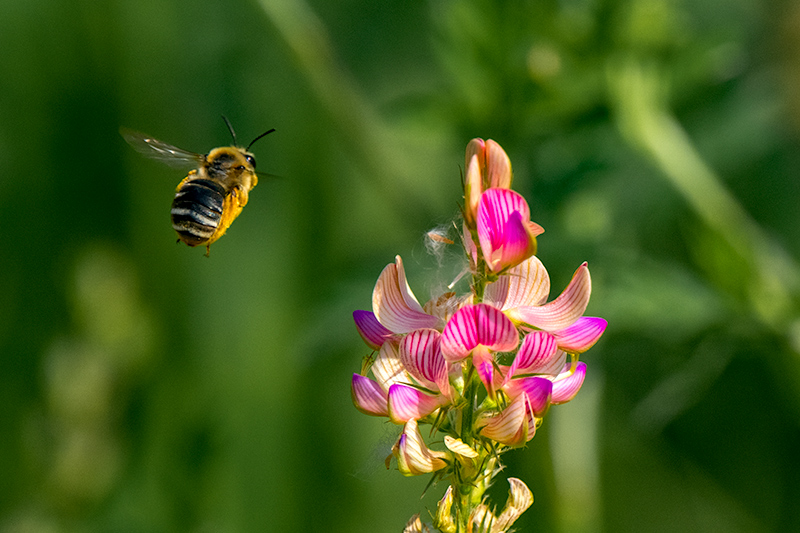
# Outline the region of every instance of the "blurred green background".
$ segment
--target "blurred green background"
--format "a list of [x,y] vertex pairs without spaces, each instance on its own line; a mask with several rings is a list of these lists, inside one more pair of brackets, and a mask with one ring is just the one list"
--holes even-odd
[[[399,428],[353,409],[349,383],[367,351],[352,325],[351,311],[370,308],[372,288],[382,268],[400,253],[417,296],[424,301],[456,268],[450,256],[441,270],[422,245],[424,232],[457,216],[464,148],[471,137],[494,138],[507,150],[515,170],[515,188],[530,201],[534,220],[546,227],[538,248],[558,294],[581,262],[588,259],[595,285],[588,313],[609,319],[607,334],[586,356],[590,374],[578,398],[553,410],[528,449],[508,453],[505,475],[523,478],[536,499],[517,525],[522,532],[733,532],[800,531],[800,314],[797,258],[800,245],[800,4],[781,0],[431,0],[424,2],[264,0],[5,0],[0,6],[0,223],[0,532],[81,532],[400,531],[411,514],[433,509],[445,486],[434,486],[420,499],[428,479],[407,479],[382,465]],[[198,153],[230,142],[220,114],[228,115],[244,142],[273,126],[278,131],[253,146],[261,170],[280,176],[261,180],[243,214],[210,252],[176,245],[168,214],[174,188],[184,174],[139,156],[117,134],[121,124]],[[507,487],[501,476],[492,495],[502,505]]]

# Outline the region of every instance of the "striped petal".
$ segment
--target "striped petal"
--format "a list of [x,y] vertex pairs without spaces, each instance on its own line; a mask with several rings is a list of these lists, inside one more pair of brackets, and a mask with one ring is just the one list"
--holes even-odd
[[498,143],[490,139],[486,141],[477,137],[469,142],[466,149],[465,166],[466,170],[465,183],[465,219],[468,224],[473,223],[481,195],[484,190],[490,188],[510,188],[512,180],[512,173],[510,160],[506,153]]
[[544,369],[547,369],[557,354],[556,338],[552,335],[543,331],[533,331],[526,335],[518,352],[515,357],[508,373],[508,377],[519,374],[532,373],[542,373]]
[[507,531],[514,523],[533,503],[533,495],[529,488],[519,479],[511,477],[508,480],[510,487],[507,502],[503,510],[494,523],[492,531]]
[[557,350],[556,353],[548,363],[541,366],[536,369],[536,373],[545,377],[551,378],[560,374],[568,360],[568,355],[563,350]]
[[510,446],[520,446],[526,443],[533,435],[534,428],[528,424],[528,418],[526,414],[526,407],[527,399],[523,393],[510,403],[503,411],[487,420],[482,420],[481,423],[485,423],[484,427],[479,432],[486,437]]
[[510,159],[501,146],[493,140],[490,139],[485,142],[485,188],[510,188],[512,181],[512,172]]
[[497,281],[487,285],[484,295],[484,301],[504,310],[511,309],[522,306],[533,306],[540,305],[546,301],[550,290],[550,280],[547,270],[536,256],[532,256],[499,277]]
[[392,450],[393,455],[397,458],[398,468],[403,475],[408,476],[420,475],[440,470],[448,465],[444,459],[448,456],[446,452],[433,451],[426,446],[418,428],[416,421],[412,419],[406,423],[402,434]]
[[389,412],[387,403],[388,399],[387,393],[382,389],[378,383],[364,376],[354,373],[351,388],[351,394],[355,407],[363,413],[374,416],[388,416]]
[[537,328],[549,331],[555,331],[567,328],[575,323],[583,314],[587,306],[591,292],[591,280],[587,264],[584,262],[576,271],[566,289],[553,301],[541,306],[522,306],[508,311],[509,316],[513,319],[529,324]]
[[429,329],[418,329],[405,336],[400,345],[399,353],[401,362],[408,372],[422,385],[432,390],[449,394],[449,387],[448,374],[445,360],[441,353],[440,346],[440,334],[437,330]]
[[498,309],[486,304],[471,304],[463,307],[456,312],[446,324],[441,336],[441,350],[447,362],[456,362],[464,359],[479,345],[485,346],[491,350],[497,352],[511,351],[519,344],[519,336],[512,322]]
[[449,403],[448,399],[440,395],[433,396],[426,394],[415,388],[407,385],[399,384],[395,384],[390,387],[388,394],[388,407],[390,419],[397,424],[404,423],[410,420],[423,418],[434,411],[438,408]]
[[445,434],[444,439],[445,446],[454,453],[464,458],[473,459],[479,456],[478,452],[466,444],[460,439],[453,438],[453,437]]
[[434,327],[440,323],[438,318],[425,313],[410,288],[407,282],[401,258],[397,256],[394,264],[387,265],[379,277],[373,292],[373,311],[378,321],[385,327],[395,333],[407,333],[419,328]]
[[379,353],[371,368],[372,373],[383,390],[388,391],[391,386],[396,383],[410,384],[412,381],[410,375],[405,369],[400,359],[397,344],[394,342],[385,342],[381,348]]
[[554,331],[553,334],[557,340],[559,348],[569,353],[578,354],[586,351],[593,346],[604,332],[607,326],[607,320],[597,317],[581,317],[572,325],[562,330]]
[[539,418],[545,414],[550,404],[554,385],[552,381],[546,378],[540,377],[527,377],[513,380],[507,385],[506,390],[508,394],[511,398],[521,395],[525,395],[528,400],[528,408],[530,413]]
[[353,316],[358,332],[367,345],[374,349],[379,349],[383,342],[392,335],[392,332],[383,326],[377,319],[373,313],[369,311],[358,310],[353,312]]
[[522,196],[509,189],[492,188],[485,191],[481,197],[478,208],[477,223],[477,231],[480,245],[486,263],[493,272],[500,272],[516,265],[536,253],[536,231],[543,231],[539,225],[531,224],[528,204]]
[[576,396],[584,381],[586,374],[586,364],[582,361],[577,363],[574,371],[570,371],[570,365],[565,366],[565,371],[553,380],[553,389],[551,403],[556,404],[562,404],[568,402]]

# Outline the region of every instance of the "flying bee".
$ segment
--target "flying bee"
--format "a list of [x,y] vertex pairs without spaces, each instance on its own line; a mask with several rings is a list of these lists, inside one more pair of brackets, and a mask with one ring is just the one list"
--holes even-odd
[[238,146],[233,128],[227,118],[222,116],[233,138],[233,145],[215,148],[205,155],[184,150],[168,144],[141,133],[120,127],[121,136],[136,150],[146,156],[178,168],[193,168],[177,186],[171,209],[172,225],[178,236],[178,242],[182,241],[191,247],[206,245],[206,256],[210,255],[210,245],[223,235],[248,202],[249,192],[258,184],[255,156],[248,151],[254,143],[275,130],[271,129],[258,136],[245,148]]

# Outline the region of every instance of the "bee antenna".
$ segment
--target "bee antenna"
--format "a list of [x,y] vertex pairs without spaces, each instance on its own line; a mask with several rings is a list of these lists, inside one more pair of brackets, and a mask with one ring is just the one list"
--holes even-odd
[[250,150],[248,149],[258,140],[270,133],[274,132],[276,130],[273,128],[269,130],[256,137],[247,147],[246,150]]
[[232,125],[228,119],[225,115],[221,115],[229,130],[232,136],[234,146],[238,146],[238,145],[235,132]]

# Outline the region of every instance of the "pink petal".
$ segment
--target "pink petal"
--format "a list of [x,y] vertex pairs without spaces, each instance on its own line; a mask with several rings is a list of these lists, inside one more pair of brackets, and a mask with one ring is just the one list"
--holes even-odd
[[522,394],[527,396],[529,404],[529,408],[534,416],[539,417],[543,416],[550,404],[552,393],[554,386],[552,381],[546,378],[540,377],[528,377],[524,378],[512,380],[506,388],[509,396],[513,397]]
[[494,398],[495,394],[494,379],[495,381],[494,370],[494,360],[492,355],[486,347],[480,346],[473,351],[473,364],[480,379],[484,385],[490,397]]
[[407,335],[400,344],[400,360],[411,375],[418,380],[420,384],[432,390],[440,390],[440,383],[447,383],[447,374],[446,363],[440,351],[440,334],[437,330],[429,329],[418,329]]
[[511,309],[522,306],[533,306],[540,305],[546,301],[550,290],[550,280],[546,268],[536,256],[532,256],[526,260],[499,277],[497,281],[487,285],[484,295],[484,301],[504,310]]
[[492,188],[485,191],[481,197],[478,208],[477,229],[480,246],[486,262],[492,271],[499,272],[520,263],[535,253],[536,249],[535,235],[530,224],[530,214],[528,204],[521,195],[509,189]]
[[494,272],[499,272],[519,263],[536,253],[536,241],[533,235],[528,231],[528,227],[518,211],[511,212],[502,229],[502,236],[498,241],[497,246],[488,253],[482,246],[487,263]]
[[583,353],[593,346],[604,332],[607,326],[607,320],[597,317],[581,317],[572,325],[564,329],[552,332],[558,342],[558,347],[566,352],[576,354]]
[[480,344],[496,352],[512,351],[519,344],[519,336],[512,322],[497,308],[484,304],[466,305],[458,310],[445,325],[441,338],[441,350],[447,362],[457,362],[467,357],[472,350]]
[[[478,212],[478,223],[483,226],[487,238],[493,238],[490,243],[497,245],[504,234],[503,228],[511,213],[518,213],[520,220],[529,221],[530,217],[529,207],[525,199],[518,193],[509,189],[492,188],[486,190],[481,197]],[[497,246],[488,246],[492,249]],[[480,243],[483,245],[483,238]]]
[[535,427],[529,426],[526,414],[526,408],[527,398],[523,394],[516,398],[500,413],[488,419],[484,426],[479,432],[486,437],[510,446],[521,446],[532,437]]
[[541,306],[521,306],[508,312],[511,317],[546,331],[555,331],[564,329],[572,325],[581,317],[587,306],[591,292],[591,280],[587,263],[583,263],[576,271],[568,287],[553,301]]
[[432,396],[424,393],[413,387],[401,384],[395,384],[390,387],[388,394],[388,407],[390,419],[396,423],[404,423],[410,420],[423,418],[434,411],[438,408],[449,403],[448,399],[440,395]]
[[364,376],[354,373],[351,388],[351,394],[355,407],[363,413],[375,416],[388,416],[389,412],[387,403],[388,397],[378,383]]
[[577,363],[574,373],[569,371],[570,365],[565,368],[565,372],[559,375],[553,382],[553,389],[551,403],[556,404],[562,404],[568,402],[576,396],[584,381],[586,374],[586,364],[582,361]]
[[373,310],[378,321],[384,326],[394,333],[407,333],[419,328],[434,327],[439,324],[439,319],[425,313],[410,288],[407,282],[401,258],[397,255],[395,264],[388,264],[379,277],[373,292]]
[[526,335],[519,350],[514,359],[510,369],[510,376],[519,374],[532,373],[541,373],[543,369],[547,368],[557,354],[557,348],[555,336],[543,331],[534,331]]
[[379,349],[385,340],[392,335],[392,332],[383,326],[377,319],[373,313],[369,311],[358,310],[353,312],[353,317],[358,331],[362,338],[368,346],[374,349]]

